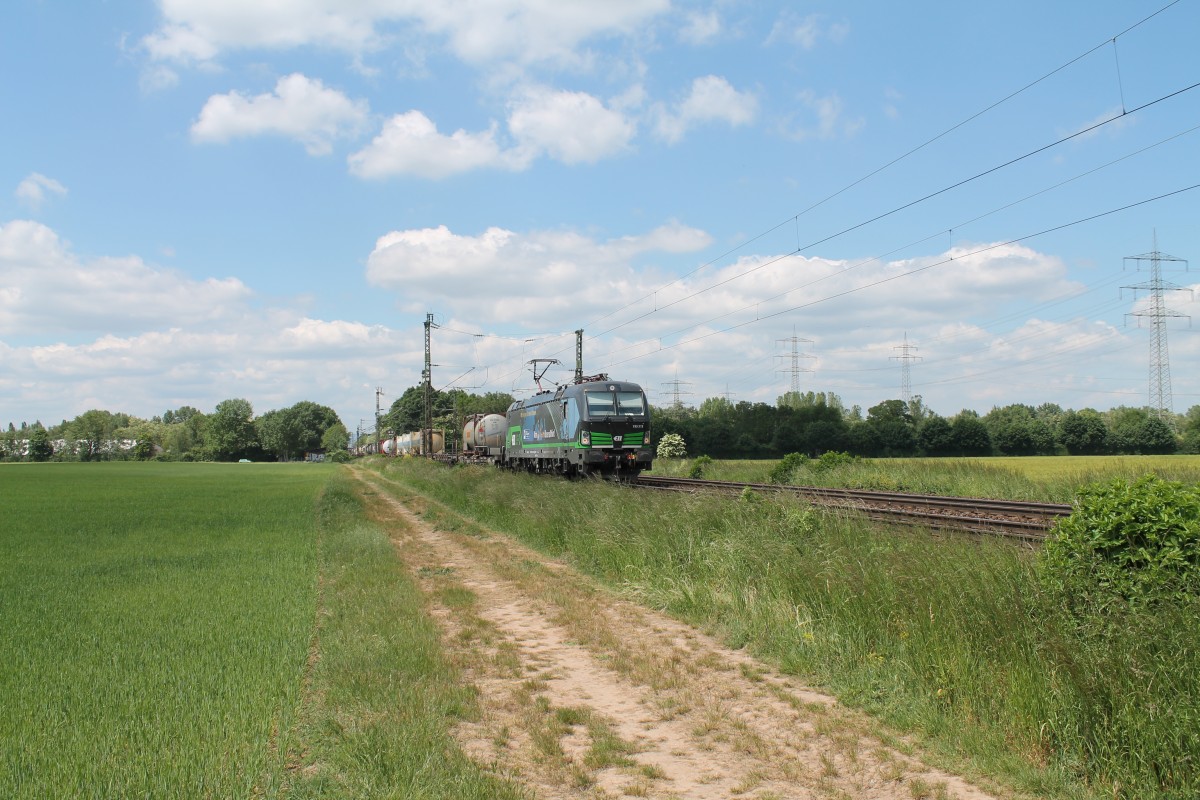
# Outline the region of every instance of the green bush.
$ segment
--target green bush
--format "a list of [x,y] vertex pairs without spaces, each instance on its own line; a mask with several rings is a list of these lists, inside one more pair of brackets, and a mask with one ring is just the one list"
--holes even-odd
[[1055,527],[1039,558],[1039,575],[1045,589],[1077,615],[1100,611],[1114,604],[1145,607],[1167,599],[1183,600],[1200,598],[1200,488],[1147,475],[1130,484],[1123,480],[1087,486],[1078,493],[1075,511]]
[[1060,696],[1061,713],[1048,715],[1042,730],[1049,748],[1078,753],[1083,771],[1099,785],[1112,785],[1114,798],[1156,797],[1173,800],[1200,796],[1200,774],[1194,756],[1200,746],[1200,685],[1195,678],[1200,668],[1200,648],[1196,633],[1200,628],[1200,485],[1168,481],[1149,474],[1132,482],[1122,480],[1090,485],[1078,493],[1075,512],[1057,525],[1039,556],[1036,575],[1044,591],[1046,636],[1042,645]]
[[816,472],[824,472],[829,471],[841,466],[856,463],[859,459],[847,452],[829,451],[820,455],[816,461],[809,464],[810,469]]
[[789,453],[769,472],[769,482],[779,484],[795,483],[795,473],[802,468],[806,468],[810,472],[816,474],[826,473],[844,465],[855,464],[860,460],[856,457],[846,452],[829,451],[823,454],[816,459],[810,459],[807,455],[800,453]]
[[702,478],[706,467],[712,463],[713,459],[706,455],[700,455],[693,463],[689,471],[689,478],[698,479]]
[[789,453],[769,472],[769,482],[777,484],[784,484],[792,482],[794,473],[808,463],[809,459],[807,455],[800,453]]

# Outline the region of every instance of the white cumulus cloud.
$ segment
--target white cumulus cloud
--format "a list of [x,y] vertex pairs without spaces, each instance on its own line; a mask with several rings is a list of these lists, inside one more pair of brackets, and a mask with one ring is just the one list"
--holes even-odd
[[788,135],[800,141],[811,139],[829,139],[841,136],[851,136],[861,129],[864,123],[861,117],[848,119],[845,114],[844,103],[836,92],[821,96],[809,88],[798,93],[797,98],[803,109],[803,113],[793,114],[793,121],[789,125]]
[[569,325],[581,302],[594,303],[600,297],[606,305],[627,303],[654,286],[654,270],[635,268],[633,261],[658,254],[695,252],[712,243],[708,233],[672,222],[642,235],[621,237],[603,241],[572,231],[538,231],[522,234],[493,226],[477,236],[456,234],[444,226],[391,232],[379,238],[367,262],[367,279],[371,284],[396,291],[404,297],[438,298],[441,305],[467,318],[483,320],[537,319],[548,324],[557,320]]
[[0,353],[5,357],[6,373],[0,377],[0,398],[13,420],[54,422],[96,407],[147,417],[186,404],[209,412],[224,398],[249,398],[257,414],[307,399],[331,406],[343,415],[343,421],[352,429],[358,421],[345,415],[372,400],[368,387],[393,380],[416,383],[421,359],[419,329],[404,332],[347,321],[314,319],[277,309],[226,320],[216,325],[189,325],[117,335],[107,334],[76,344],[63,342],[13,347],[0,343]]
[[790,10],[782,13],[776,21],[766,40],[767,44],[777,44],[800,47],[805,50],[812,50],[823,37],[836,44],[842,42],[849,33],[849,26],[846,22],[825,23],[825,18],[819,14],[812,14],[802,17]]
[[537,152],[543,152],[563,163],[592,163],[626,149],[636,132],[636,125],[620,112],[606,107],[598,98],[583,92],[556,91],[542,87],[528,89],[512,103],[508,124],[510,132],[523,148]]
[[754,94],[737,90],[724,78],[712,74],[694,80],[686,97],[670,108],[660,104],[655,109],[657,136],[671,144],[680,141],[689,129],[697,124],[723,122],[735,127],[750,124],[757,117],[758,101]]
[[555,0],[449,0],[433,3],[416,0],[377,0],[349,3],[338,0],[274,0],[268,3],[236,0],[158,0],[162,19],[157,29],[141,39],[141,46],[153,61],[202,65],[231,50],[256,48],[279,49],[318,45],[360,56],[402,38],[408,45],[445,42],[457,57],[472,64],[499,61],[577,63],[583,57],[581,44],[594,37],[637,35],[649,21],[670,10],[669,0],[609,0],[601,4],[562,2]]
[[351,51],[366,49],[376,40],[375,26],[380,22],[403,13],[409,3],[371,4],[365,8],[331,0],[279,0],[269,3],[247,3],[240,0],[159,0],[162,22],[158,29],[142,39],[142,45],[153,59],[186,63],[204,62],[216,58],[222,51],[256,47],[278,49],[308,45],[321,45]]
[[449,135],[440,133],[434,123],[420,111],[414,110],[391,117],[369,145],[348,157],[351,173],[364,178],[382,178],[401,175],[410,175],[435,179],[486,167],[512,168],[512,160],[504,156],[496,139],[495,127],[483,132],[471,133],[461,129]]
[[352,136],[365,124],[369,113],[366,101],[350,99],[339,91],[325,87],[321,81],[296,73],[279,79],[273,92],[248,97],[236,91],[210,97],[191,128],[193,141],[224,143],[236,138],[270,135],[279,135],[299,141],[310,155],[324,155],[330,153],[334,139]]
[[448,2],[417,4],[420,23],[425,29],[445,36],[458,58],[474,63],[509,60],[527,64],[542,61],[566,64],[580,63],[584,42],[594,37],[637,35],[649,21],[670,10],[669,0],[609,0],[603,3],[574,3],[557,0],[452,0]]
[[342,410],[355,408],[368,393],[363,385],[403,379],[415,384],[421,358],[419,329],[402,332],[354,321],[315,318],[290,307],[260,307],[249,288],[235,278],[196,279],[148,264],[136,257],[80,258],[52,229],[33,221],[17,220],[0,225],[0,353],[5,367],[0,372],[0,406],[9,416],[3,421],[66,420],[93,407],[147,416],[186,404],[208,411],[227,397],[248,397],[258,413],[308,399]]
[[251,296],[248,288],[235,278],[197,280],[147,264],[137,257],[109,257],[86,260],[78,258],[53,230],[37,222],[18,220],[0,225],[0,286],[8,287],[0,295],[0,335],[62,334],[81,331],[127,331],[186,322],[207,322],[234,312]]
[[21,181],[14,193],[18,200],[34,210],[38,210],[50,195],[66,196],[67,188],[57,180],[48,177],[35,171]]
[[685,24],[680,28],[679,36],[682,41],[695,45],[702,45],[714,39],[721,33],[722,27],[720,16],[714,9],[706,12],[693,11],[685,14]]
[[494,122],[487,130],[472,132],[460,129],[451,133],[441,133],[433,121],[416,109],[391,117],[371,143],[348,158],[351,173],[364,178],[407,176],[438,179],[478,169],[526,170],[538,157],[546,156],[567,164],[592,163],[627,150],[637,127],[622,111],[605,106],[598,98],[586,93],[555,90],[539,86],[526,88],[511,101],[507,129],[512,144],[501,143],[499,126]]

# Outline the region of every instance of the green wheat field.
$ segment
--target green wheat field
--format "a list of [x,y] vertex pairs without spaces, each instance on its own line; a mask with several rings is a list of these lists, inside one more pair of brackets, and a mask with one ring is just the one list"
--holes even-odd
[[515,797],[511,789],[481,772],[457,751],[447,730],[454,719],[471,711],[471,698],[459,676],[441,661],[437,632],[386,534],[368,522],[360,499],[333,465],[67,463],[0,467],[0,798]]

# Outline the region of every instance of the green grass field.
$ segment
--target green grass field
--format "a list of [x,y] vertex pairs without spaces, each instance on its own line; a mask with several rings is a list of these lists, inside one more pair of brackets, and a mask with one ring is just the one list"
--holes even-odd
[[330,471],[309,466],[129,464],[43,464],[1,468],[0,602],[4,620],[0,641],[0,741],[4,742],[0,772],[0,797],[168,796],[184,787],[197,796],[248,796],[266,773],[278,732],[291,728],[316,612],[316,537],[312,506]]
[[1162,475],[1190,475],[1193,481],[1200,479],[1200,455],[1146,455],[1142,456],[1125,455],[1121,456],[1049,456],[1005,457],[965,459],[1014,471],[1033,479],[1050,478],[1081,478],[1085,481],[1092,476],[1098,477],[1139,475],[1151,472]]
[[458,715],[471,713],[471,699],[455,672],[442,664],[435,627],[385,532],[370,524],[337,468],[320,464],[6,464],[0,474],[0,798],[513,797],[513,791],[482,773],[457,751],[447,730]]

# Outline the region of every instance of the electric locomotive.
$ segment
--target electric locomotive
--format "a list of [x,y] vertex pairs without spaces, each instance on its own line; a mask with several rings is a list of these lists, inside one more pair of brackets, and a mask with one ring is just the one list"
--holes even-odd
[[611,380],[602,373],[514,402],[507,411],[501,463],[509,468],[537,472],[550,472],[568,476],[598,475],[632,481],[641,471],[651,469],[653,454],[650,437],[650,412],[643,389],[636,383]]

